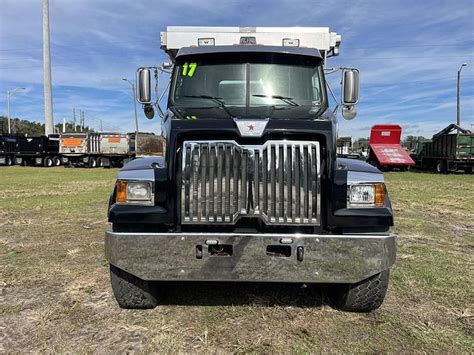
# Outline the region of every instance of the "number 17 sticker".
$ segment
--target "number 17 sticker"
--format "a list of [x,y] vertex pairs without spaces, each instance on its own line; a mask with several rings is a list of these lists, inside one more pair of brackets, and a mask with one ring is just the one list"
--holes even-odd
[[197,67],[197,63],[194,62],[190,63],[186,62],[183,64],[182,71],[182,75],[184,76],[193,77],[194,74]]

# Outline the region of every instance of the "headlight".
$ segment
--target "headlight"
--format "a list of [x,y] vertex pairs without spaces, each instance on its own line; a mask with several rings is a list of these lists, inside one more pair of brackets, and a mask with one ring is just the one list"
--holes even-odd
[[117,180],[116,204],[121,204],[148,205],[153,205],[154,203],[152,184],[151,182],[137,181]]
[[385,207],[385,197],[386,191],[384,183],[362,183],[349,186],[348,193],[348,207],[356,208],[373,207]]

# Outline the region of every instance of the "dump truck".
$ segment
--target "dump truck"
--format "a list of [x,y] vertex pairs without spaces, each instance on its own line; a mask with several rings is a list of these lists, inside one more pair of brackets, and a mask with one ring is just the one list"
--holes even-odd
[[[165,156],[154,156],[132,160],[121,169],[109,200],[108,217],[112,227],[105,235],[105,253],[109,263],[112,289],[119,306],[126,308],[153,308],[159,303],[168,283],[155,281],[201,281],[323,283],[328,285],[328,294],[334,306],[347,311],[368,312],[382,305],[388,285],[390,267],[395,263],[396,237],[391,231],[393,213],[383,174],[376,168],[362,161],[336,158],[337,123],[335,110],[329,108],[326,75],[341,75],[341,109],[344,119],[354,119],[359,93],[359,71],[354,68],[325,69],[327,59],[338,54],[342,37],[328,28],[246,27],[169,27],[161,35],[161,46],[171,60],[158,67],[142,67],[137,70],[137,98],[149,120],[158,112],[167,142]],[[152,90],[161,71],[170,73],[167,108],[161,108],[160,95],[152,99]],[[152,54],[149,61],[154,61],[157,56]]]
[[416,163],[416,167],[422,169],[429,169],[434,170],[439,173],[446,173],[450,171],[455,171],[462,170],[467,173],[472,173],[474,164],[474,133],[455,124],[451,124],[431,137],[431,141],[417,141],[412,156]]
[[63,164],[70,166],[79,166],[91,168],[95,168],[100,166],[105,167],[120,167],[134,157],[134,151],[131,150],[130,139],[128,135],[123,133],[102,133],[90,132],[88,133],[64,133],[60,135],[60,152]]
[[15,161],[15,156],[17,148],[17,135],[6,134],[4,135],[0,135],[0,165],[4,165],[9,166],[13,165]]
[[60,165],[59,146],[59,136],[57,135],[42,136],[36,137],[31,137],[24,135],[18,135],[16,141],[15,164],[26,166],[38,166],[51,167]]
[[389,124],[387,125],[374,125],[371,130],[369,145],[369,152],[367,157],[367,161],[381,170],[385,171],[393,169],[398,169],[402,171],[408,170],[408,168],[415,165],[414,161],[401,145],[401,134],[402,130],[401,126]]

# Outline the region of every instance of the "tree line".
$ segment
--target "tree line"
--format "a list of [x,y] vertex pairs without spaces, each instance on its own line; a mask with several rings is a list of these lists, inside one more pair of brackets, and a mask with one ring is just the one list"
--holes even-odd
[[[45,124],[34,121],[16,118],[12,118],[10,121],[11,125],[11,134],[25,134],[29,136],[39,136],[44,135],[45,129]],[[0,134],[8,134],[8,121],[7,117],[0,116]],[[70,122],[66,122],[66,133],[75,132],[74,127],[74,123]],[[55,133],[61,133],[63,129],[63,124],[55,124]],[[87,126],[85,126],[82,131],[83,132],[94,132],[94,129]],[[76,125],[76,132],[81,132],[79,125]]]

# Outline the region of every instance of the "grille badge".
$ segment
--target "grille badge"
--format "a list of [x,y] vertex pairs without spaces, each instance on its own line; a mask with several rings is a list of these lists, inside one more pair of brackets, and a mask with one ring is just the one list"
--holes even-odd
[[262,137],[265,131],[267,125],[269,121],[269,118],[252,120],[250,119],[240,119],[234,118],[234,122],[235,122],[238,129],[241,137],[258,137],[256,138]]

